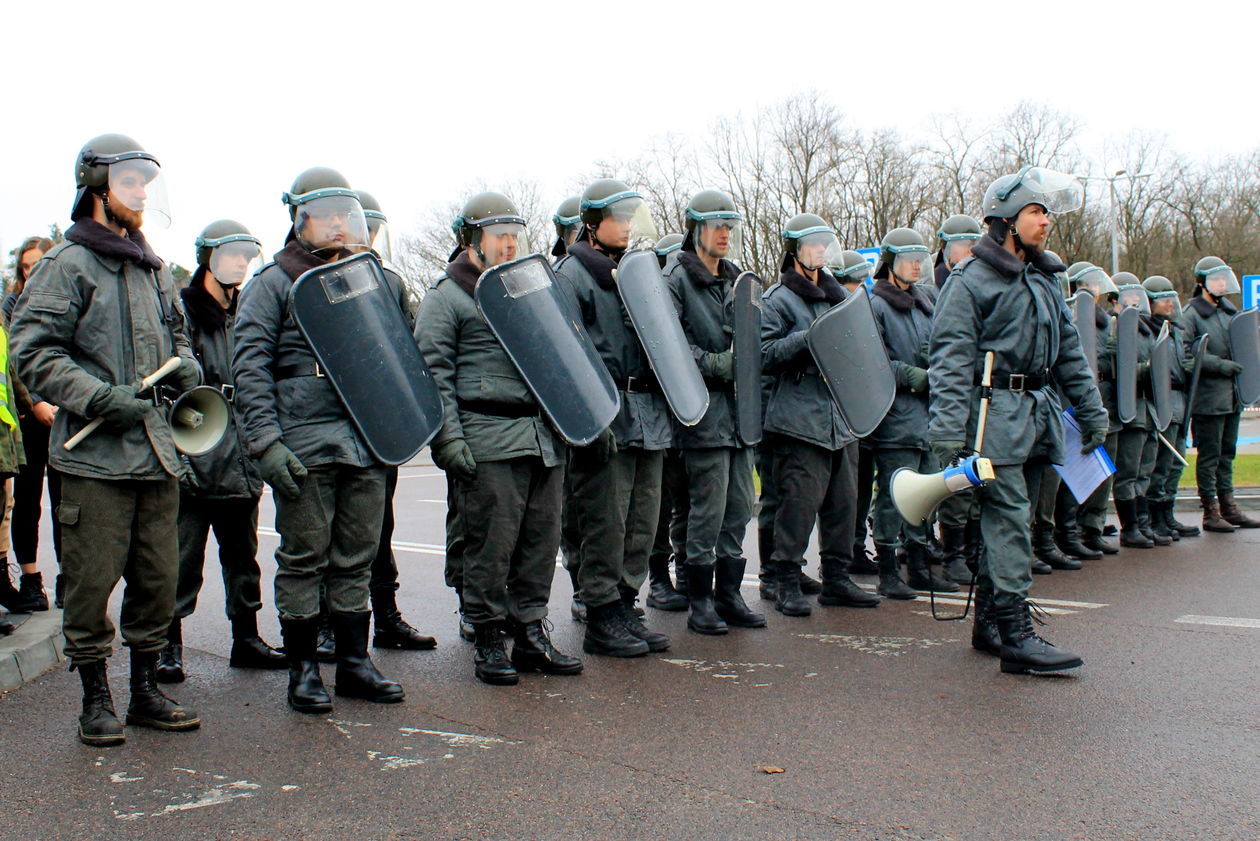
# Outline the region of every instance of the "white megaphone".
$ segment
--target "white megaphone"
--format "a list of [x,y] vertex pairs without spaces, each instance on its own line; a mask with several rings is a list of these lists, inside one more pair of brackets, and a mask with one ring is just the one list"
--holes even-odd
[[221,441],[229,426],[230,416],[229,404],[219,389],[209,386],[199,386],[185,393],[171,405],[168,416],[174,442],[179,451],[188,455],[201,455],[211,450]]
[[990,350],[985,357],[981,398],[974,450],[976,454],[955,465],[933,474],[920,474],[909,468],[899,468],[892,475],[889,488],[892,500],[900,515],[910,524],[917,525],[924,522],[936,507],[946,498],[956,493],[982,486],[995,477],[991,461],[980,456],[983,446],[989,405],[994,355]]

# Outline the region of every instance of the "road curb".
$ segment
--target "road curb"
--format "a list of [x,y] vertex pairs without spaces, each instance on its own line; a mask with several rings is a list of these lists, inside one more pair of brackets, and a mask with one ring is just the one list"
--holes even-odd
[[19,625],[13,633],[0,639],[0,692],[15,689],[32,680],[63,661],[62,610],[50,609],[33,614]]

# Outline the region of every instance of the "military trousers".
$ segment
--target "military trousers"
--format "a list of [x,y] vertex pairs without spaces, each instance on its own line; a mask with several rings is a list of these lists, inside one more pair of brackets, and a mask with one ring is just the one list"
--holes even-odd
[[377,552],[372,562],[369,586],[370,595],[374,597],[394,594],[399,589],[399,571],[392,547],[392,537],[395,525],[394,512],[394,501],[398,480],[398,468],[393,466],[385,467],[385,494],[382,523]]
[[783,439],[776,435],[768,435],[755,447],[755,465],[760,484],[760,491],[757,497],[757,527],[759,531],[772,535],[780,501],[778,484],[775,478],[775,460],[777,443]]
[[854,558],[864,552],[869,532],[868,521],[871,515],[872,504],[874,495],[875,469],[873,450],[859,442],[856,470],[856,485],[854,511],[855,516],[854,535]]
[[[1158,443],[1156,461],[1147,494],[1149,499],[1162,502],[1170,502],[1175,500],[1184,468],[1165,444]],[[1184,457],[1186,449],[1185,442],[1185,427],[1178,423],[1171,423],[1164,433],[1164,437],[1176,448],[1177,453]]]
[[582,526],[578,580],[582,600],[586,605],[599,607],[637,594],[647,576],[649,556],[655,539],[661,506],[661,492],[664,451],[627,448],[613,453],[606,462],[598,463],[580,449],[574,451],[568,465],[573,493],[567,504],[575,511]]
[[446,473],[447,497],[447,510],[445,518],[445,547],[444,578],[447,586],[461,592],[463,588],[463,557],[465,544],[463,518],[460,509],[460,493],[458,482],[451,474]]
[[[1083,529],[1089,529],[1100,534],[1105,525],[1108,503],[1111,497],[1115,476],[1114,473],[1103,481],[1077,509],[1077,523]],[[1104,450],[1115,464],[1117,458],[1119,432],[1109,432],[1104,442]]]
[[276,529],[280,535],[280,545],[276,553],[275,600],[281,619],[306,619],[319,615],[321,582],[326,589],[328,609],[335,613],[359,613],[368,611],[368,594],[372,563],[378,552],[385,500],[385,468],[332,465],[309,468],[297,499],[291,500],[275,493]]
[[178,530],[179,564],[174,613],[174,618],[183,619],[193,614],[204,579],[204,566],[208,535],[213,531],[217,546],[225,593],[225,612],[229,619],[255,613],[261,609],[261,573],[257,558],[258,542],[257,533],[259,498],[209,499],[181,492],[179,498]]
[[772,558],[773,562],[802,564],[816,521],[819,529],[819,548],[822,561],[847,565],[852,558],[854,536],[858,446],[856,441],[836,450],[831,450],[786,436],[776,436],[772,481],[778,501],[774,524],[774,547]]
[[566,570],[575,576],[580,565],[580,552],[584,530],[578,519],[578,514],[571,504],[573,496],[572,471],[566,469],[562,485],[561,538],[561,560]]
[[62,501],[55,514],[62,527],[63,550],[62,566],[66,587],[63,621],[64,653],[75,666],[111,656],[115,629],[107,614],[109,600],[120,579],[126,581],[119,617],[124,644],[138,652],[158,652],[165,646],[167,629],[173,616],[178,568],[177,514],[179,493],[177,479],[141,480],[103,480],[62,473]]
[[547,467],[537,455],[478,464],[472,481],[456,480],[460,509],[463,513],[463,564],[462,579],[465,619],[474,624],[500,623],[508,620],[524,623],[545,619],[560,539],[561,517],[561,495],[565,470],[562,466]]
[[1032,514],[1032,501],[1039,498],[1040,486],[1046,465],[1045,460],[1031,460],[1023,464],[994,466],[995,478],[979,489],[980,526],[984,547],[981,555],[977,580],[981,587],[987,581],[992,588],[995,607],[1012,607],[1026,598],[1032,583],[1032,552],[1029,526]]
[[[13,504],[11,526],[12,549],[18,564],[35,564],[38,560],[39,527],[43,509],[44,486],[46,481],[52,510],[56,512],[61,500],[61,475],[48,465],[50,429],[38,421],[31,412],[20,418],[26,462],[13,479]],[[54,554],[59,564],[62,551],[61,525],[54,516],[51,525]]]
[[661,498],[656,531],[652,550],[649,560],[650,564],[667,564],[672,557],[678,563],[685,563],[685,547],[686,519],[689,506],[687,495],[686,472],[679,450],[671,449],[665,452],[662,467]]
[[1033,514],[1033,525],[1048,530],[1053,528],[1055,524],[1056,504],[1061,484],[1061,480],[1057,472],[1052,465],[1046,465],[1042,475],[1039,495],[1036,501]]
[[1137,426],[1123,428],[1119,433],[1115,460],[1116,470],[1113,489],[1114,500],[1122,501],[1131,500],[1145,495],[1155,464],[1157,442],[1153,430]]
[[688,485],[689,509],[686,530],[686,564],[713,567],[717,558],[743,558],[742,542],[753,509],[753,486],[752,477],[754,449],[746,447],[715,447],[682,450]]
[[934,456],[930,450],[906,448],[873,449],[877,486],[873,517],[874,540],[877,545],[895,546],[904,535],[904,542],[926,545],[929,539],[927,525],[923,523],[908,523],[901,516],[894,505],[891,494],[891,478],[896,470],[905,467],[922,474],[934,473],[939,469]]
[[1191,419],[1191,426],[1193,443],[1197,450],[1196,481],[1200,495],[1233,494],[1233,464],[1236,451],[1241,412],[1225,415],[1194,415]]

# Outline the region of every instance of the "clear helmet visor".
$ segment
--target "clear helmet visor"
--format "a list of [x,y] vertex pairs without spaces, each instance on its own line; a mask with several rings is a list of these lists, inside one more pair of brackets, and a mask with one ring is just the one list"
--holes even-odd
[[1144,287],[1137,285],[1126,285],[1119,288],[1118,301],[1120,310],[1130,307],[1134,307],[1144,314],[1151,314],[1149,298]]
[[830,231],[817,231],[802,236],[796,240],[796,259],[806,270],[816,270],[829,265],[833,265],[841,261],[843,249],[835,233]]
[[1161,316],[1172,321],[1179,318],[1182,313],[1182,309],[1178,294],[1174,292],[1166,292],[1150,295],[1150,307],[1152,315]]
[[942,248],[945,262],[951,269],[971,255],[976,239],[968,237],[948,241],[944,243]]
[[208,268],[218,282],[225,286],[238,286],[254,275],[262,265],[262,252],[258,243],[246,240],[225,243],[213,248],[208,261]]
[[361,251],[370,248],[371,242],[368,232],[365,214],[356,196],[330,195],[312,199],[297,206],[294,223],[297,238],[314,253],[339,251],[343,249]]
[[1227,266],[1221,266],[1207,272],[1203,277],[1203,285],[1206,290],[1215,297],[1221,297],[1229,295],[1240,294],[1241,290],[1237,277],[1231,268]]
[[109,204],[112,211],[139,215],[144,228],[168,228],[171,223],[171,213],[163,174],[159,165],[154,161],[142,158],[132,158],[110,164],[108,171]]
[[501,222],[478,227],[474,247],[482,264],[482,269],[488,269],[530,254],[528,239],[525,225],[515,222]]
[[742,221],[737,218],[710,218],[696,221],[693,231],[693,242],[697,254],[739,262],[742,254]]
[[870,262],[862,261],[846,268],[842,266],[836,266],[829,269],[832,275],[842,284],[855,284],[866,283],[873,272]]
[[1044,205],[1047,211],[1053,214],[1072,212],[1082,207],[1084,202],[1084,188],[1080,180],[1073,175],[1039,167],[1031,167],[1022,177],[1020,184],[1037,196],[1035,201]]
[[632,196],[615,201],[601,209],[602,216],[594,231],[594,239],[604,246],[611,249],[628,249],[642,247],[652,247],[659,237],[649,208],[641,198]]
[[1107,296],[1113,296],[1118,293],[1118,289],[1108,274],[1098,267],[1093,267],[1074,278],[1068,278],[1076,284],[1076,289],[1085,289],[1095,296],[1097,302],[1101,304]]
[[905,251],[894,255],[891,270],[894,277],[904,283],[913,284],[934,278],[930,254],[925,249],[921,251]]
[[380,217],[368,216],[367,221],[368,234],[371,248],[383,263],[392,263],[392,246],[388,221]]

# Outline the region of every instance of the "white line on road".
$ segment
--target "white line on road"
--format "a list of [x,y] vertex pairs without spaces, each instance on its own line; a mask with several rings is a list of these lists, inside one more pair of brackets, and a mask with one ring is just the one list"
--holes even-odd
[[1260,619],[1250,618],[1203,616],[1197,615],[1185,615],[1173,620],[1177,623],[1227,627],[1250,628],[1260,628]]

